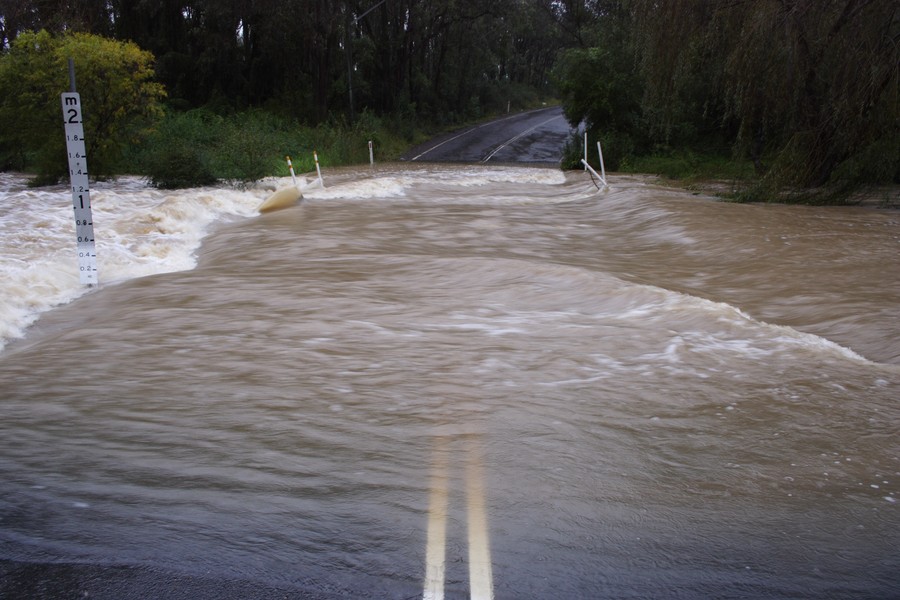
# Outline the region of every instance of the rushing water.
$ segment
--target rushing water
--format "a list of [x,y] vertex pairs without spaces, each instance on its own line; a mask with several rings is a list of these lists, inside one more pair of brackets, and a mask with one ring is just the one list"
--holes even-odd
[[[94,204],[101,288],[85,292],[77,283],[70,201],[63,189],[37,193],[4,175],[0,210],[4,264],[0,332],[7,346],[0,355],[0,558],[12,563],[75,568],[139,568],[156,585],[170,577],[239,581],[249,597],[266,586],[336,597],[415,598],[884,598],[900,596],[900,267],[900,215],[885,210],[729,205],[634,178],[612,177],[612,190],[600,194],[584,174],[543,169],[395,165],[333,174],[298,207],[255,217],[265,189],[155,192],[134,179],[99,187]],[[90,581],[76,580],[68,590],[90,589]]]

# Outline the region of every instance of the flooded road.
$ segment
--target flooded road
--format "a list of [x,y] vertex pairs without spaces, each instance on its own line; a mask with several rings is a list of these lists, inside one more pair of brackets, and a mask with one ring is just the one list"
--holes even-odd
[[[610,177],[611,191],[599,194],[585,173],[523,168],[388,165],[372,170],[335,172],[298,207],[250,218],[260,192],[189,190],[157,198],[135,186],[99,192],[95,216],[127,202],[163,203],[168,219],[135,217],[106,227],[95,217],[101,273],[133,273],[46,313],[0,353],[0,597],[58,597],[47,590],[102,597],[182,596],[198,597],[543,598],[890,598],[900,592],[900,437],[900,268],[900,216],[890,211],[725,204],[658,186],[638,177]],[[198,197],[208,207],[226,198],[234,216],[218,221],[186,270],[143,276],[125,260],[143,246],[131,240],[197,217]],[[23,202],[29,192],[12,190],[5,202]]]

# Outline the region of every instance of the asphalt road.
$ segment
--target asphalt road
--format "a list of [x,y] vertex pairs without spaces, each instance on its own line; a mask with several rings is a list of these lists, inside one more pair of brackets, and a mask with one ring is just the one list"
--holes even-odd
[[555,106],[511,115],[436,138],[411,150],[403,156],[401,160],[426,162],[499,163],[529,163],[558,164],[562,157],[563,148],[571,133],[571,129],[563,114],[562,107]]

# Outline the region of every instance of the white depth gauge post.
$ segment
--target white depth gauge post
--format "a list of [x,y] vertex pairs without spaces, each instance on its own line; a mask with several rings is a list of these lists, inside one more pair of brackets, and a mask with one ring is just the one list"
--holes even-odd
[[79,95],[75,90],[74,66],[71,58],[69,62],[70,92],[61,94],[72,195],[76,228],[78,263],[79,267],[80,283],[90,285],[98,285],[98,275],[87,163],[86,148],[83,126],[83,114]]

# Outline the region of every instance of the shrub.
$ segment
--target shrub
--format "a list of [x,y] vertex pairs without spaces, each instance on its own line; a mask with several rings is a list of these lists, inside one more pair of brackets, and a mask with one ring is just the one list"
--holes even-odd
[[221,128],[222,119],[210,113],[199,110],[185,113],[175,113],[168,115],[151,137],[138,158],[141,174],[147,175],[154,186],[167,189],[182,188],[213,184],[217,179],[212,167],[210,148],[214,146],[217,140],[216,132]]
[[163,86],[153,82],[153,55],[130,43],[120,42],[89,34],[75,33],[55,37],[45,31],[20,33],[7,53],[0,55],[0,121],[6,125],[0,130],[0,158],[4,165],[35,171],[40,182],[54,183],[68,172],[59,95],[69,89],[67,59],[72,56],[75,64],[77,87],[84,109],[84,125],[89,166],[93,175],[110,175],[126,147],[141,139],[162,112],[159,102],[166,95]]

